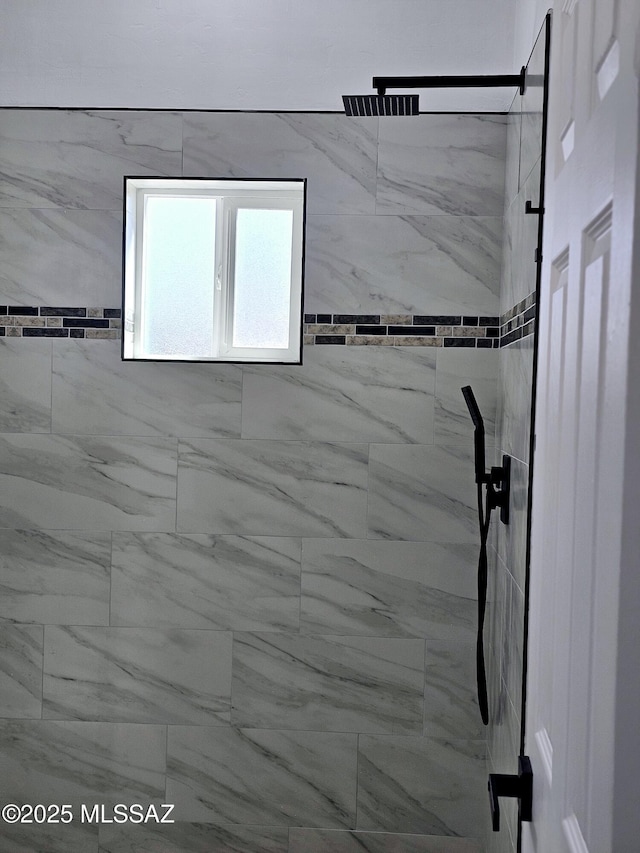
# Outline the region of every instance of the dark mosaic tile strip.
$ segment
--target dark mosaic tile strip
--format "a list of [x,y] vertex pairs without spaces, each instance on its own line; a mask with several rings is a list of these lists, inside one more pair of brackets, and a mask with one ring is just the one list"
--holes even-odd
[[55,317],[87,317],[87,308],[78,308],[64,307],[60,308],[56,307],[42,307],[38,310],[40,311],[40,316]]
[[86,328],[102,328],[104,329],[109,328],[109,320],[104,319],[86,318],[81,318],[65,317],[63,320],[63,326],[67,328],[75,327]]
[[504,347],[534,333],[536,324],[537,309],[536,302],[536,293],[532,292],[524,299],[503,314],[500,319],[499,342],[500,346]]
[[46,337],[65,338],[69,336],[69,330],[64,328],[47,327],[45,328],[23,327],[22,332],[22,337]]

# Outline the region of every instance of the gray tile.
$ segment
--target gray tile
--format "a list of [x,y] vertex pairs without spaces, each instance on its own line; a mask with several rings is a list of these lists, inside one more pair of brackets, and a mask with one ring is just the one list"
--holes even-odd
[[100,853],[288,853],[288,831],[287,827],[215,825],[177,822],[159,826],[153,824],[117,826],[100,825]]
[[231,634],[227,632],[144,628],[121,628],[48,626],[45,630],[43,697],[43,717],[50,719],[71,719],[113,722],[224,725],[229,722],[231,690]]
[[471,385],[483,418],[487,443],[493,443],[495,431],[496,412],[497,382],[499,363],[499,350],[469,350],[452,348],[439,350],[437,354],[435,415],[435,442],[443,444],[460,442],[466,444],[473,440],[474,427],[461,390],[462,386]]
[[122,180],[124,175],[181,175],[181,114],[156,112],[116,111],[33,110],[4,111],[0,142],[0,170],[4,176],[0,183],[0,207],[45,208],[75,208],[91,210],[122,210]]
[[111,590],[111,625],[119,625],[267,631],[297,629],[299,624],[300,590],[300,540],[295,538],[192,535],[114,533]]
[[224,824],[253,822],[259,825],[321,825],[330,828],[353,827],[355,823],[356,775],[356,734],[189,727],[170,727],[168,734],[167,783],[166,800],[176,804],[176,812],[185,820],[213,822]]
[[109,586],[110,534],[61,531],[42,531],[0,530],[0,584],[2,591],[0,598],[0,619],[25,623],[106,625],[109,620]]
[[0,210],[0,225],[3,235],[0,245],[0,298],[4,304],[23,305],[115,306],[121,303],[122,216],[120,210],[108,211],[43,209],[31,210],[17,209],[13,210]]
[[422,731],[424,675],[424,644],[423,640],[378,638],[316,637],[291,635],[235,633],[233,654],[232,723],[239,726],[249,727],[415,734]]
[[525,608],[523,591],[517,585],[511,576],[509,576],[510,590],[508,616],[505,635],[507,639],[503,655],[503,676],[508,695],[514,707],[520,709],[522,702],[523,654],[524,638],[524,620]]
[[513,205],[511,276],[511,287],[512,301],[509,308],[522,300],[535,290],[536,284],[536,265],[535,260],[538,237],[538,229],[539,219],[538,215],[525,213],[526,201],[531,201],[534,207],[538,207],[540,195],[540,160],[535,164],[517,198]]
[[27,347],[23,340],[1,339],[0,344],[0,432],[22,432],[43,433],[50,432],[51,424],[51,341],[29,341]]
[[525,587],[527,527],[528,519],[528,490],[529,466],[514,457],[511,459],[509,516],[509,525],[500,524],[494,516],[498,534],[498,552],[500,557],[520,586]]
[[42,707],[42,681],[43,627],[31,625],[26,626],[0,625],[0,717],[15,718],[40,718]]
[[520,95],[518,94],[514,99],[506,120],[507,129],[506,144],[505,187],[505,205],[509,206],[518,193],[519,189],[521,129],[522,123]]
[[475,840],[410,834],[395,834],[383,832],[351,832],[335,830],[313,829],[293,827],[289,830],[290,840],[289,853],[481,853],[481,844]]
[[261,366],[244,368],[242,411],[242,438],[315,439],[333,441],[365,441],[430,443],[433,439],[433,394],[435,379],[435,353],[424,348],[340,347],[313,346],[306,349],[302,366]]
[[11,853],[98,853],[98,825],[82,824],[78,813],[78,820],[64,825],[51,823],[34,825],[22,824],[10,825],[3,822],[0,826],[0,848]]
[[405,124],[401,118],[381,121],[379,136],[377,213],[434,213],[484,215],[501,215],[503,210],[506,138],[506,122],[504,116],[486,115],[422,115]]
[[0,779],[0,802],[15,802],[71,804],[78,811],[81,804],[150,803],[164,802],[164,775],[166,755],[166,728],[160,726],[83,722],[22,721],[0,721],[0,753],[3,757],[3,773]]
[[473,544],[398,542],[351,540],[313,539],[303,541],[301,628],[304,633],[435,638],[451,640],[472,639],[475,631],[477,589],[474,577],[478,548]]
[[195,439],[179,443],[178,501],[178,530],[186,532],[201,532],[309,536],[363,536],[365,528],[367,471],[367,446],[362,444],[319,443],[303,441],[233,440]]
[[378,313],[485,314],[497,314],[502,240],[502,208],[499,216],[309,216],[305,279],[305,311],[317,313]]
[[500,446],[502,451],[526,463],[529,461],[530,447],[531,408],[533,389],[533,364],[534,336],[529,336],[499,350],[500,366],[500,377],[499,386],[501,398],[499,413],[501,421]]
[[87,529],[101,530],[124,529],[173,529],[175,524],[176,442],[169,439],[26,435],[4,435],[0,440],[0,485],[10,489],[0,507],[0,525],[14,528]]
[[481,719],[476,696],[476,643],[456,643],[449,641],[427,641],[426,659],[424,723],[424,732],[427,736],[446,739],[455,739],[466,738],[480,741],[485,735],[485,730]]
[[377,141],[378,118],[354,119],[338,115],[300,114],[277,114],[185,113],[184,146],[184,174],[197,176],[283,178],[306,177],[308,181],[308,210],[314,213],[375,213]]
[[234,365],[124,362],[120,358],[120,341],[82,341],[55,341],[53,361],[52,414],[54,432],[63,433],[109,435],[152,435],[216,437],[240,437],[242,375],[240,368]]
[[419,738],[361,735],[359,739],[358,782],[358,829],[459,836],[472,838],[480,836],[486,806],[482,794],[486,788],[484,747],[482,743],[460,740],[448,742],[430,738]]
[[409,446],[379,445],[375,444],[370,447],[370,464],[368,520],[369,538],[396,539],[424,541],[476,542],[478,538],[478,527],[474,473],[473,451],[471,447],[462,445],[430,446],[417,445]]

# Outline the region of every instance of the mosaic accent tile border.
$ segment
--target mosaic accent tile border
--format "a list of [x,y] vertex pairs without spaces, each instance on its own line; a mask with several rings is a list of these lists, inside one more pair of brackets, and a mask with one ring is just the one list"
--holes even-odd
[[121,308],[75,307],[11,306],[0,306],[0,337],[27,337],[119,339],[121,334]]
[[504,347],[520,339],[527,337],[535,332],[536,320],[536,295],[535,290],[500,317],[500,346]]

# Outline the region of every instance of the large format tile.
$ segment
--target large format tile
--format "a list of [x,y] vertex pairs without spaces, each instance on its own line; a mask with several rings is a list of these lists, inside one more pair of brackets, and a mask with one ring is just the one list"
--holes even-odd
[[239,437],[242,381],[241,369],[234,365],[150,363],[121,361],[119,341],[100,341],[55,341],[53,358],[52,413],[53,431],[59,433],[133,435],[160,435],[214,437]]
[[529,495],[529,466],[512,456],[511,462],[509,512],[509,525],[502,525],[495,514],[493,522],[497,529],[498,554],[521,588],[525,588],[527,534],[529,511],[528,501]]
[[0,753],[3,757],[3,772],[0,776],[0,802],[58,804],[67,803],[79,810],[80,804],[155,803],[164,802],[164,775],[166,756],[166,728],[159,726],[81,722],[26,721],[0,721]]
[[337,733],[269,731],[194,727],[169,727],[168,736],[166,802],[176,803],[176,812],[184,820],[230,823],[249,823],[273,825],[320,825],[332,828],[354,826],[356,789],[356,734]]
[[111,625],[117,625],[252,630],[261,631],[296,629],[299,623],[300,593],[300,540],[295,538],[192,535],[114,533],[111,587]]
[[104,530],[117,529],[173,529],[175,524],[176,445],[174,440],[158,439],[28,435],[4,435],[0,440],[0,525],[13,528],[90,529]]
[[0,339],[0,432],[21,432],[44,433],[50,432],[51,424],[51,341],[32,340],[26,348],[24,340]]
[[312,114],[185,113],[184,142],[184,174],[222,177],[257,178],[285,178],[306,177],[308,181],[308,209],[315,213],[375,213],[377,141],[378,118],[353,119],[344,116]]
[[505,187],[505,208],[509,206],[519,192],[519,180],[521,132],[522,118],[520,110],[520,95],[516,94],[506,118],[507,131],[506,142]]
[[0,298],[4,304],[21,305],[113,307],[121,303],[122,214],[118,211],[68,210],[46,209],[18,210],[0,210],[0,227],[4,236],[0,243]]
[[445,742],[436,739],[361,735],[359,739],[358,780],[358,829],[459,836],[476,838],[482,834],[486,786],[484,746],[480,743],[460,740]]
[[526,463],[529,461],[532,394],[533,390],[533,366],[534,336],[532,335],[516,341],[500,350],[500,391],[501,397],[499,409],[500,425],[500,445],[502,451]]
[[303,366],[261,366],[244,368],[242,438],[314,439],[333,441],[362,441],[431,443],[433,436],[433,393],[435,378],[435,354],[433,350],[417,347],[335,347],[314,346],[306,348]]
[[301,630],[307,633],[435,638],[450,640],[472,638],[475,628],[476,598],[475,564],[477,560],[477,547],[472,544],[429,543],[352,540],[311,539],[303,540]]
[[98,846],[98,824],[82,823],[79,818],[65,825],[52,823],[40,824],[0,824],[0,848],[11,853],[99,853]]
[[503,210],[506,138],[506,122],[504,116],[488,115],[422,115],[406,123],[401,117],[380,122],[378,165],[377,213],[419,213],[489,215],[501,215]]
[[429,835],[395,834],[384,832],[360,832],[292,827],[289,832],[290,840],[289,853],[481,853],[481,847],[478,841],[470,839],[463,839]]
[[13,530],[0,530],[0,619],[25,623],[106,625],[109,620],[109,592],[110,534],[61,531]]
[[370,460],[368,520],[368,537],[375,539],[402,539],[420,541],[474,542],[478,540],[478,524],[472,447],[460,445],[428,446],[370,445]]
[[33,625],[22,626],[10,625],[0,625],[0,717],[15,718],[40,718],[42,707],[42,671],[43,627]]
[[481,719],[476,696],[476,643],[463,643],[447,641],[427,641],[424,716],[424,732],[427,736],[446,739],[457,739],[464,738],[482,740],[486,734]]
[[216,631],[188,631],[175,629],[79,627],[48,626],[45,630],[43,697],[43,717],[51,719],[72,719],[119,722],[172,723],[209,725],[224,724],[229,722],[231,683],[231,633]]
[[495,350],[471,350],[452,348],[438,350],[437,359],[435,413],[435,442],[443,444],[459,442],[467,444],[473,440],[474,427],[460,387],[471,385],[484,421],[485,435],[488,443],[493,443],[495,431],[496,417],[497,379],[499,365],[499,352]]
[[186,532],[201,532],[309,536],[340,536],[357,537],[364,535],[367,493],[367,446],[362,444],[319,443],[303,441],[220,440],[194,439],[179,443],[178,498],[178,530]]
[[502,244],[502,208],[499,216],[310,216],[307,221],[308,235],[305,280],[305,310],[312,312],[388,314],[396,313],[450,315],[496,314],[500,282],[500,256]]
[[422,731],[422,718],[424,675],[424,644],[422,640],[375,638],[321,637],[234,633],[233,661],[232,718],[234,725],[249,727],[389,733],[417,733]]
[[181,175],[182,116],[176,113],[123,111],[29,110],[4,111],[0,139],[0,207],[45,208],[77,208],[91,210],[122,210],[123,175]]
[[275,826],[217,826],[206,824],[177,822],[172,825],[159,825],[153,824],[116,826],[100,825],[100,853],[288,853],[288,828]]

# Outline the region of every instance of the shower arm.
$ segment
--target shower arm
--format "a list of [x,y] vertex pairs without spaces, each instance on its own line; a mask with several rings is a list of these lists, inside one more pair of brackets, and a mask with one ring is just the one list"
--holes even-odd
[[373,88],[377,90],[378,95],[385,95],[387,88],[444,88],[453,87],[464,88],[487,87],[505,87],[518,86],[522,96],[525,91],[526,66],[523,66],[519,75],[434,76],[379,77],[374,77],[372,83]]

